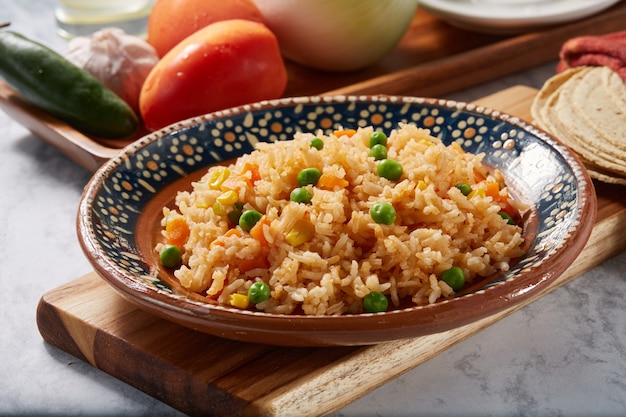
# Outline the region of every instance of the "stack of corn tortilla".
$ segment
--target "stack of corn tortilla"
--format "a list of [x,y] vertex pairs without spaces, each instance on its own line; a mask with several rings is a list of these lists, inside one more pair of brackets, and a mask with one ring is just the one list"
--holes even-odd
[[626,85],[614,71],[606,67],[576,67],[557,74],[546,82],[532,104],[531,113],[535,123],[540,127],[550,133],[577,153],[585,164],[591,177],[604,182],[626,185]]
[[600,39],[578,38],[565,43],[561,52],[561,61],[558,68],[559,72],[545,83],[532,104],[531,111],[535,124],[554,136],[578,154],[585,164],[591,177],[607,183],[626,185],[626,81],[623,77],[623,70],[626,66],[626,32],[617,34],[612,34]]

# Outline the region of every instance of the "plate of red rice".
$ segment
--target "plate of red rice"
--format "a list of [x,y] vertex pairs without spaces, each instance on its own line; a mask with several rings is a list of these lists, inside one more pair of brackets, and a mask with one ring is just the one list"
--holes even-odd
[[196,330],[239,341],[295,346],[364,345],[436,333],[464,325],[511,307],[542,291],[574,261],[588,240],[595,217],[595,196],[591,181],[576,155],[550,136],[518,118],[473,104],[425,98],[384,96],[363,97],[339,96],[291,98],[255,103],[183,121],[138,140],[100,168],[91,179],[81,199],[77,221],[80,243],[95,269],[119,294],[148,312]]

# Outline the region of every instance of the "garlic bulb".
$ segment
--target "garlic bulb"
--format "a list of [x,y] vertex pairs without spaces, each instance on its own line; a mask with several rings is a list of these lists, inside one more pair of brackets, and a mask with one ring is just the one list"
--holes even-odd
[[138,104],[141,88],[148,74],[158,61],[158,57],[153,47],[142,39],[128,34],[118,28],[105,28],[93,34],[89,37],[76,37],[69,42],[65,57],[76,65],[86,70],[130,105],[134,110],[138,112]]

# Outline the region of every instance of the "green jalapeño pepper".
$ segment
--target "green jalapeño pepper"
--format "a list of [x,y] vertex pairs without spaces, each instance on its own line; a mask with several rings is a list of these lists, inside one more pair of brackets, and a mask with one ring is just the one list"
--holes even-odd
[[103,138],[122,138],[130,136],[138,130],[139,118],[129,105],[85,70],[75,65],[61,55],[43,45],[12,31],[1,31],[0,36],[0,76],[28,102],[62,120],[84,133]]

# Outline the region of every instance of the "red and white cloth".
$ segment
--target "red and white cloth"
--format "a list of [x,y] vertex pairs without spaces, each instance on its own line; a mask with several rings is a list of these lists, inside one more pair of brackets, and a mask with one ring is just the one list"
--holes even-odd
[[593,36],[582,36],[573,38],[565,42],[562,47],[560,53],[560,61],[557,67],[557,72],[561,72],[569,68],[581,66],[605,66],[613,69],[626,83],[626,30],[605,35]]

